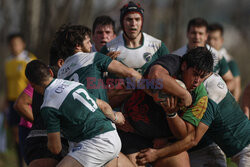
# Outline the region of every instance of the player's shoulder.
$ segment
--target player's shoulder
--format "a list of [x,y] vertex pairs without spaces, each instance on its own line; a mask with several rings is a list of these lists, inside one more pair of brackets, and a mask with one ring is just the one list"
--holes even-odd
[[119,35],[114,39],[107,43],[106,46],[108,48],[113,47],[119,45],[124,45],[123,33],[119,33],[121,34]]
[[176,50],[171,53],[172,54],[180,56],[183,56],[187,51],[188,50],[187,45],[185,45],[180,48]]
[[44,95],[44,101],[41,107],[41,108],[46,107],[51,107],[57,109],[59,109],[62,104],[63,103],[65,99],[71,91],[82,84],[77,82],[60,79],[54,79],[46,89]]
[[208,97],[218,104],[219,103],[225,98],[228,92],[228,89],[226,84],[222,78],[217,74],[213,74],[207,78],[204,82],[204,85],[207,91],[208,95]]
[[149,44],[154,46],[159,47],[162,45],[162,41],[148,34],[143,32],[142,35],[143,33],[144,43],[149,43]]

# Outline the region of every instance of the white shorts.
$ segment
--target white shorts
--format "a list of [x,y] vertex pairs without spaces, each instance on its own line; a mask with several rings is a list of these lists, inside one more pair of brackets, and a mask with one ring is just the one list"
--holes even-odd
[[116,130],[112,130],[114,131],[110,131],[103,134],[98,135],[93,138],[79,142],[79,143],[70,142],[70,147],[71,145],[70,152],[67,154],[75,159],[85,167],[99,167],[103,166],[107,163],[113,159],[117,157],[121,149],[121,141],[118,135]]
[[231,156],[232,161],[236,163],[238,166],[239,167],[249,167],[250,165],[250,144],[247,146],[241,151],[232,157]]

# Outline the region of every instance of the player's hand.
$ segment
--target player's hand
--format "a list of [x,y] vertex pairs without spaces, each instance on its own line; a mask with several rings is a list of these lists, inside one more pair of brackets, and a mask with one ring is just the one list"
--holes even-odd
[[178,98],[175,96],[169,96],[171,97],[167,97],[164,102],[162,102],[160,103],[166,113],[168,114],[176,112],[180,109],[179,108],[177,104],[178,102]]
[[108,56],[113,59],[115,59],[119,56],[120,52],[121,51],[112,51],[108,53],[107,52],[107,56]]
[[125,123],[122,125],[118,125],[116,124],[117,129],[121,130],[125,132],[133,132],[131,133],[135,132],[134,128],[133,128],[131,124],[130,126],[130,124],[125,118]]
[[155,149],[150,148],[142,150],[141,150],[139,154],[136,157],[136,163],[139,165],[144,165],[148,163],[156,161],[158,159],[157,150]]
[[192,97],[190,93],[186,90],[186,92],[184,96],[180,98],[180,102],[179,100],[178,105],[180,107],[184,106],[187,107],[191,105],[192,103]]
[[116,119],[115,124],[122,125],[125,123],[125,119],[122,113],[120,112],[116,112],[115,115],[116,113],[117,121]]

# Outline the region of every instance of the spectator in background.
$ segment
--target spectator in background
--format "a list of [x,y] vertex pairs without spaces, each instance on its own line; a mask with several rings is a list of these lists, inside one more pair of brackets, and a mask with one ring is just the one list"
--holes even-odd
[[250,84],[248,84],[243,93],[241,104],[241,106],[245,114],[248,118],[249,120],[250,110]]
[[92,39],[94,43],[94,44],[92,47],[92,51],[95,52],[95,51],[99,52],[104,45],[112,40],[116,37],[115,28],[115,24],[114,20],[110,17],[108,16],[104,16],[104,15],[96,18],[93,24],[92,31]]
[[239,101],[241,90],[241,79],[239,69],[236,62],[235,61],[232,56],[228,54],[227,50],[223,47],[224,40],[223,35],[224,31],[223,26],[217,23],[215,23],[208,26],[208,30],[209,34],[208,38],[208,42],[211,46],[217,50],[219,54],[223,55],[223,56],[227,62],[230,69],[233,75],[234,79],[234,83],[235,85],[231,91],[237,101]]
[[5,103],[6,109],[8,106],[7,121],[10,128],[11,128],[12,134],[16,144],[16,149],[18,157],[18,163],[20,167],[22,167],[22,159],[20,151],[18,136],[18,126],[20,119],[20,117],[16,111],[13,107],[15,101],[27,85],[28,82],[26,78],[24,73],[26,65],[28,62],[36,58],[33,54],[25,50],[26,45],[24,41],[23,36],[20,34],[12,34],[8,36],[8,41],[11,52],[10,56],[5,63],[5,73],[7,90],[6,95],[6,105]]

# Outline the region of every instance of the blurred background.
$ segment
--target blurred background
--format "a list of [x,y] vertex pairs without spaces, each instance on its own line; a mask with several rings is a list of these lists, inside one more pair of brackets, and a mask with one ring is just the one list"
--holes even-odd
[[[188,21],[192,18],[197,17],[204,17],[209,23],[220,22],[224,27],[225,31],[224,35],[225,41],[225,47],[235,59],[240,69],[242,82],[242,89],[244,89],[247,83],[250,82],[250,67],[248,67],[250,50],[250,5],[249,0],[135,0],[145,9],[145,18],[143,31],[165,42],[166,46],[172,51],[187,43],[186,36],[186,29]],[[54,34],[60,25],[67,23],[78,24],[82,24],[91,28],[95,17],[105,14],[111,16],[116,22],[117,29],[119,29],[119,24],[120,8],[129,0],[0,0],[0,53],[1,57],[0,66],[0,101],[3,97],[4,93],[4,61],[10,53],[8,46],[6,37],[11,33],[21,32],[24,36],[28,50],[34,53],[39,58],[48,61],[48,51]],[[2,166],[1,161],[0,166]]]

